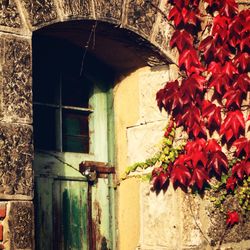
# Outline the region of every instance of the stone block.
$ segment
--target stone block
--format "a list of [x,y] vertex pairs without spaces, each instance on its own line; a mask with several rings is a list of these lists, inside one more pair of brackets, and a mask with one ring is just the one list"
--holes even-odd
[[17,201],[13,202],[10,202],[7,225],[6,224],[6,229],[8,229],[8,233],[5,240],[7,249],[19,250],[23,249],[27,250],[34,249],[34,216],[33,203],[26,201]]
[[59,1],[59,3],[61,6],[63,15],[66,17],[74,18],[78,19],[82,17],[89,18],[93,18],[93,14],[92,1],[90,0],[80,0],[82,1],[76,0],[62,0],[64,1]]
[[9,121],[27,123],[32,123],[32,89],[31,78],[32,74],[31,63],[31,44],[30,40],[22,38],[7,36],[2,36],[0,39],[0,43],[2,47],[0,51],[0,76],[1,114],[2,120]]
[[0,199],[31,199],[33,195],[33,176],[32,163],[33,157],[32,134],[32,127],[28,125],[21,125],[1,122],[0,125]]
[[152,6],[158,6],[160,1],[158,0],[147,1],[143,0],[129,0],[127,4],[126,17],[126,26],[128,26],[135,31],[143,36],[148,38],[151,35],[156,18],[157,14],[157,9]]
[[171,58],[172,61],[177,62],[178,56],[178,52],[176,48],[171,49],[170,45],[170,42],[172,35],[174,31],[174,28],[172,27],[167,19],[167,14],[169,13],[171,6],[170,4],[167,4],[167,0],[162,0],[160,4],[157,19],[155,23],[154,30],[154,32],[152,36],[152,42]]
[[166,82],[170,80],[169,66],[164,66],[160,67],[155,67],[149,71],[144,73],[141,73],[139,81],[140,98],[139,96],[140,104],[139,105],[140,119],[140,123],[149,122],[160,120],[167,120],[167,114],[164,112],[160,112],[160,111],[157,105],[156,99],[156,95],[157,91],[161,89],[165,84]]
[[46,23],[54,21],[58,17],[54,0],[24,0],[22,1],[21,1],[26,11],[26,14],[32,26],[40,26],[45,24]]
[[14,0],[10,0],[8,1],[2,1],[2,3],[0,5],[0,26],[6,27],[13,28],[17,29],[22,27],[22,23],[20,15],[18,12],[18,9],[16,4]]
[[123,1],[121,0],[113,0],[109,1],[101,0],[94,0],[95,10],[96,14],[96,18],[99,20],[101,19],[106,20],[110,22],[111,21],[116,23],[120,23],[121,21],[122,13]]
[[140,212],[141,218],[140,245],[142,250],[151,249],[180,249],[181,243],[181,235],[180,233],[182,229],[181,212],[181,201],[179,193],[175,191],[170,184],[168,191],[164,192],[157,193],[150,191],[150,185],[145,183],[141,184],[141,208]]
[[166,122],[164,121],[159,121],[157,122],[149,123],[132,127],[128,128],[127,130],[128,152],[128,163],[131,164],[138,162],[144,161],[148,158],[152,157],[159,149],[159,144],[164,132],[163,131]]

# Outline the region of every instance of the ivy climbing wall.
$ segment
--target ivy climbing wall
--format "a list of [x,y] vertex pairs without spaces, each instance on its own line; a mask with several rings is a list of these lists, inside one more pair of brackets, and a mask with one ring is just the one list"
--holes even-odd
[[[174,66],[159,66],[159,65],[177,62],[177,50],[170,48],[170,40],[174,30],[167,20],[165,14],[169,12],[170,8],[166,0],[128,0],[124,1],[118,0],[107,1],[101,0],[85,0],[81,1],[71,0],[11,0],[0,2],[0,249],[34,249],[34,239],[33,176],[32,162],[33,158],[32,125],[32,38],[33,32],[49,25],[71,21],[97,20],[99,22],[106,22],[124,31],[137,34],[140,39],[135,40],[141,51],[146,45],[152,53],[145,58],[145,64],[155,67],[140,75],[138,95],[139,107],[139,120],[127,128],[128,150],[128,164],[143,160],[156,151],[155,147],[160,139],[162,130],[166,124],[166,114],[160,114],[156,107],[155,98],[156,91],[168,81],[174,80],[178,75]],[[167,193],[156,194],[150,191],[150,184],[141,184],[140,200],[141,208],[140,212],[141,228],[136,234],[140,234],[140,242],[132,242],[133,250],[137,244],[139,249],[204,249],[208,244],[203,235],[205,233],[211,244],[211,240],[218,242],[223,228],[217,225],[208,231],[210,214],[205,201],[188,199],[184,194],[175,192],[170,188]],[[249,242],[245,232],[249,232],[248,225],[243,226],[239,224],[225,240],[226,244],[234,249],[247,249],[246,246]],[[118,242],[121,238],[124,244],[117,244],[126,246],[133,232],[128,229],[123,237],[118,235]],[[119,198],[128,193],[129,186],[120,191],[118,186]],[[220,215],[214,214],[212,218],[216,221],[224,220]],[[118,213],[127,205],[125,201],[118,206]],[[249,5],[249,1],[241,1],[240,8]],[[132,215],[128,212],[123,215],[125,225],[126,219]],[[125,154],[121,150],[117,149],[119,155]],[[190,203],[194,204],[190,211]],[[197,229],[197,223],[202,230]],[[133,220],[129,226],[133,227]],[[119,40],[119,36],[113,38]]]

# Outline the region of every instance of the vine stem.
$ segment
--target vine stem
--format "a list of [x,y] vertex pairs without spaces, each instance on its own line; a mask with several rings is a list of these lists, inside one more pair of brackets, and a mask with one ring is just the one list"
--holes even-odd
[[202,235],[205,240],[206,240],[210,247],[211,245],[211,244],[209,240],[199,225],[196,219],[193,211],[192,206],[190,199],[191,194],[188,194],[187,197],[188,197],[188,201],[191,214],[194,220],[196,226]]
[[225,237],[226,234],[229,227],[227,225],[222,236],[221,237],[218,247],[216,250],[220,250],[221,248],[221,246]]

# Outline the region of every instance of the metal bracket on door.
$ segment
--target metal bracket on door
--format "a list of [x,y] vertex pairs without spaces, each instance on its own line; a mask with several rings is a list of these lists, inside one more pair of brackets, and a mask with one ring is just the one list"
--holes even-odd
[[91,161],[84,161],[79,164],[79,170],[81,173],[81,174],[85,176],[89,182],[93,182],[98,178],[107,178],[109,174],[115,174],[115,168],[109,165],[108,163]]

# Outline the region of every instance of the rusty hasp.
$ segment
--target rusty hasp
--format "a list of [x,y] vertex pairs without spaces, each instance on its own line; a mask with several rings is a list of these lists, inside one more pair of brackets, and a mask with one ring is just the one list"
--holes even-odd
[[87,177],[90,181],[95,181],[96,178],[107,178],[109,174],[115,174],[115,168],[110,165],[109,163],[92,161],[84,161],[79,164],[79,169],[80,173]]

